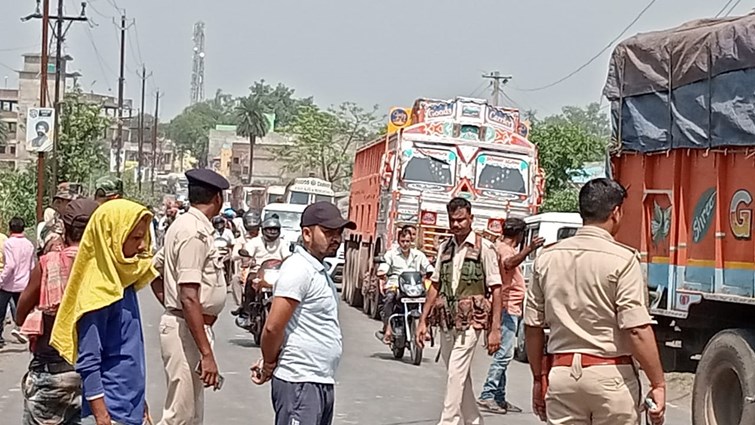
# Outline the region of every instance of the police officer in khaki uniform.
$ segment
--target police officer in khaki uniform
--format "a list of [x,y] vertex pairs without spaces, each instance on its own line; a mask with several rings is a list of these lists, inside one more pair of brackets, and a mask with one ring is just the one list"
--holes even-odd
[[[611,179],[600,178],[588,182],[579,193],[579,206],[584,225],[574,236],[543,249],[535,260],[532,280],[528,289],[525,314],[527,352],[534,377],[533,394],[533,410],[542,420],[554,425],[639,425],[645,399],[641,399],[641,386],[634,360],[638,362],[651,382],[649,416],[652,424],[663,424],[665,405],[665,382],[646,301],[646,289],[637,253],[634,249],[617,243],[613,237],[619,229],[626,190]],[[547,356],[543,362],[545,326],[550,328]]]
[[470,373],[474,352],[482,331],[487,331],[488,354],[494,353],[500,348],[502,307],[501,292],[501,279],[495,246],[490,242],[471,231],[473,218],[470,202],[462,198],[455,198],[447,204],[450,231],[454,236],[440,245],[432,282],[418,327],[416,342],[423,347],[427,333],[427,322],[440,327],[442,331],[441,354],[447,366],[448,378],[443,411],[439,425],[476,425],[484,423],[474,395]]
[[226,298],[226,284],[223,271],[223,263],[229,253],[214,246],[212,218],[220,213],[223,201],[221,192],[229,187],[228,180],[207,168],[186,171],[188,182],[188,194],[191,207],[187,213],[178,217],[166,232],[164,247],[156,256],[155,265],[162,277],[163,282],[157,281],[152,285],[156,295],[165,307],[160,326],[160,340],[167,381],[167,395],[161,425],[195,425],[203,423],[204,388],[211,387],[218,389],[220,380],[217,363],[213,351],[214,336],[212,326],[224,307]]

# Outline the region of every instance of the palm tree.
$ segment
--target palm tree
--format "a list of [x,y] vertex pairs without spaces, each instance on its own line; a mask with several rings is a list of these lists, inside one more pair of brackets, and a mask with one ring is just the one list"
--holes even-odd
[[237,129],[236,131],[238,135],[249,139],[250,146],[249,165],[249,183],[252,183],[254,155],[254,149],[257,138],[262,138],[269,132],[269,123],[261,105],[259,101],[256,97],[248,96],[239,99],[239,102],[235,108],[235,115],[237,123]]

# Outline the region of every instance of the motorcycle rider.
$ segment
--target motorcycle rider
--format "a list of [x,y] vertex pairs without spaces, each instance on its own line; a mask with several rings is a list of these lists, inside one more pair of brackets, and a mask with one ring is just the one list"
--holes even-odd
[[[265,261],[273,259],[279,260],[283,260],[291,254],[281,239],[281,224],[277,215],[274,214],[263,222],[261,226],[261,234],[253,238],[249,239],[234,257],[236,260],[242,260],[240,253],[242,251],[251,258],[251,266],[250,273],[256,274],[260,267]],[[246,281],[237,280],[238,287],[232,288],[236,291],[243,294]],[[239,308],[234,313],[237,315],[242,313],[243,307],[240,302]],[[256,291],[253,292],[256,298]],[[240,295],[237,299],[241,300]]]
[[384,296],[383,313],[383,330],[376,332],[376,337],[386,344],[390,344],[392,340],[392,330],[389,324],[389,319],[394,311],[399,290],[399,276],[405,271],[417,271],[425,275],[431,274],[435,269],[422,251],[412,247],[414,243],[414,234],[410,228],[404,228],[399,232],[398,245],[385,253],[384,262],[378,267],[377,274],[380,284],[380,293]]
[[263,262],[272,259],[283,260],[289,256],[290,252],[281,239],[281,224],[277,215],[274,214],[270,217],[263,221],[261,228],[261,235],[257,236],[246,243],[245,247],[249,254],[253,259],[255,272]]

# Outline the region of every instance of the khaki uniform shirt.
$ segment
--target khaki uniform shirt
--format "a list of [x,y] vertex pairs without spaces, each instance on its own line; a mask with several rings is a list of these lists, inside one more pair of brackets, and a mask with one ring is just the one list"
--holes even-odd
[[166,232],[164,246],[155,257],[154,264],[164,279],[165,306],[167,310],[182,310],[182,305],[179,296],[179,285],[189,283],[200,284],[200,302],[205,315],[218,316],[224,308],[226,297],[226,283],[224,274],[223,257],[214,246],[214,229],[211,223],[204,214],[195,208],[190,208],[188,212],[176,218]]
[[[468,248],[474,248],[476,240],[476,234],[471,231],[460,247],[456,245],[455,237],[451,237],[440,245],[437,257],[435,268],[431,280],[436,283],[439,282],[442,253],[448,244],[454,244],[454,255],[452,261],[452,290],[455,292],[458,286],[462,267]],[[482,238],[480,258],[483,268],[485,276],[485,282],[488,287],[500,286],[502,283],[497,255],[494,244],[486,239]]]
[[548,353],[580,353],[606,357],[617,357],[631,354],[628,336],[623,330],[650,324],[651,320],[646,304],[646,288],[640,266],[638,253],[632,248],[617,243],[607,231],[594,226],[585,226],[578,230],[576,235],[542,250],[535,261],[532,278],[527,294],[525,314],[525,325],[550,328]]

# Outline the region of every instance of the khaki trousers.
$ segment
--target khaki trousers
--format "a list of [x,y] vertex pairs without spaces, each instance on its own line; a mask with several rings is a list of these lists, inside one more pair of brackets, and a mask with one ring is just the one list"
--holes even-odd
[[231,289],[234,300],[237,306],[241,306],[242,300],[243,300],[244,284],[241,280],[239,276],[235,276],[231,281]]
[[581,368],[581,356],[576,354],[571,367],[553,367],[549,376],[550,383],[546,399],[546,408],[549,425],[640,425],[641,385],[635,369],[632,365],[604,365]]
[[[197,346],[184,319],[166,313],[161,317],[160,328],[160,340],[162,356],[164,364],[167,387],[167,395],[160,425],[199,425],[203,424],[204,404],[204,384],[195,370],[201,359]],[[205,331],[212,347],[214,343],[214,335],[211,327],[205,325]]]
[[483,419],[476,402],[470,372],[476,346],[481,332],[471,328],[464,332],[451,331],[441,332],[441,354],[447,367],[448,377],[443,410],[439,425],[483,425]]

